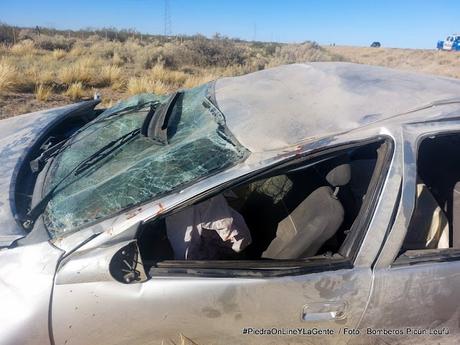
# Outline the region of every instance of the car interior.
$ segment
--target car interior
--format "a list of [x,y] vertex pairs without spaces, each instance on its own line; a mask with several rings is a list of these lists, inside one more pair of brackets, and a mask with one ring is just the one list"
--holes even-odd
[[460,155],[460,137],[457,133],[426,138],[419,146],[417,161],[417,191],[415,207],[401,253],[410,250],[460,248],[460,160],[454,158]]
[[[383,141],[379,141],[342,151],[312,163],[308,162],[293,168],[252,179],[221,192],[230,207],[243,217],[252,238],[251,243],[239,253],[223,253],[219,259],[224,260],[289,260],[302,259],[324,254],[337,253],[357,217],[367,193],[378,157],[378,150]],[[172,216],[167,214],[162,217],[142,225],[138,233],[138,245],[144,265],[148,269],[166,261],[174,260],[174,254],[167,230],[168,218]]]

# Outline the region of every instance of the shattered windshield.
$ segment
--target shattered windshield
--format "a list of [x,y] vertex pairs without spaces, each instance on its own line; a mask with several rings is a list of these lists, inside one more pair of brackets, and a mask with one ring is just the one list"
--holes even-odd
[[141,127],[152,106],[165,101],[166,97],[145,94],[136,96],[107,110],[73,137],[70,143],[54,160],[47,175],[44,187],[45,194],[58,184],[62,184],[47,205],[43,215],[44,222],[52,237],[73,231],[86,224],[115,214],[120,211],[147,201],[172,191],[178,187],[235,164],[246,157],[248,151],[237,142],[227,130],[224,117],[207,97],[209,84],[182,92],[172,108],[167,130],[168,144],[159,145],[146,136],[138,135],[115,151],[80,174],[72,174],[73,169],[80,163],[115,140]]

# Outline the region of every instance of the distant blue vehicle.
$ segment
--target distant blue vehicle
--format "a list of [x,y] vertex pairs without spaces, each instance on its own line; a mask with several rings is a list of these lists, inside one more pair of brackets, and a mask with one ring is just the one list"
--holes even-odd
[[460,35],[456,34],[453,35],[449,36],[448,36],[445,41],[438,41],[437,44],[437,48],[438,50],[455,51],[460,51]]

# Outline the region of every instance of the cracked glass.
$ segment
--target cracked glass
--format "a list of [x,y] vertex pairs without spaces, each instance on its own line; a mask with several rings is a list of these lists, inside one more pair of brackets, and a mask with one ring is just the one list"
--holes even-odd
[[167,97],[145,94],[135,96],[108,109],[72,137],[69,145],[53,161],[48,172],[44,187],[45,194],[58,184],[61,184],[49,202],[43,215],[44,223],[53,238],[76,230],[86,225],[171,192],[178,188],[242,161],[247,155],[248,151],[235,140],[225,125],[225,118],[208,98],[210,84],[204,85],[181,93],[172,109],[167,131],[168,145],[160,145],[140,134],[81,174],[77,175],[70,173],[78,164],[114,140],[142,126],[144,120],[152,105],[165,101]]

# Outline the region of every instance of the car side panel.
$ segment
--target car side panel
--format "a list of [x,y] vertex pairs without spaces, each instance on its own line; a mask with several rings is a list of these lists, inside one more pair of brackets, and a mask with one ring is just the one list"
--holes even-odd
[[[460,132],[460,123],[457,119],[450,121],[418,123],[405,126],[403,130],[403,180],[401,200],[395,220],[377,260],[375,264],[373,289],[368,307],[360,325],[365,333],[367,328],[386,330],[401,329],[404,335],[389,335],[365,336],[356,338],[357,344],[384,344],[388,343],[407,344],[458,344],[460,337],[460,309],[459,305],[460,295],[460,261],[443,261],[440,257],[431,261],[419,262],[412,260],[401,264],[397,258],[408,229],[415,205],[417,173],[416,158],[419,140],[429,135],[444,133]],[[414,335],[408,334],[407,328],[420,330],[421,334]],[[458,111],[454,110],[452,114],[458,115]]]
[[5,345],[50,344],[49,329],[49,311],[55,271],[62,252],[46,242],[38,244],[7,249],[0,251],[0,303],[1,307],[0,320],[0,344]]
[[[281,343],[298,344],[344,344],[348,338],[339,333],[343,327],[354,328],[361,317],[368,300],[371,284],[371,269],[344,269],[334,271],[287,277],[267,278],[253,277],[241,278],[235,277],[231,278],[176,276],[155,277],[142,283],[126,284],[115,281],[104,281],[67,284],[58,278],[54,291],[52,311],[54,337],[56,345],[95,344],[101,345],[130,344],[178,344],[183,336],[199,344],[277,344]],[[346,316],[344,320],[302,321],[302,313],[305,307],[331,302],[346,303]],[[243,334],[243,328],[284,329],[334,329],[335,335],[267,335]]]
[[[460,316],[460,262],[446,262],[419,264],[413,266],[397,267],[376,270],[373,291],[369,305],[361,323],[363,336],[356,339],[356,343],[367,344],[384,344],[388,343],[407,344],[459,344],[460,330],[459,324]],[[366,336],[367,328],[372,328],[376,330],[391,330],[398,329],[404,332],[403,335],[372,335]],[[408,330],[420,330],[423,334],[410,334]],[[437,331],[440,334],[429,334]]]

